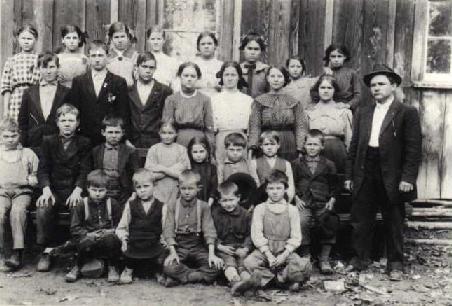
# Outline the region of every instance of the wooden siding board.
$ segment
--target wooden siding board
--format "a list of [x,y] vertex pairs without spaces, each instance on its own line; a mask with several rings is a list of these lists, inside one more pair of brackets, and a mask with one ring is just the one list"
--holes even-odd
[[289,54],[290,18],[291,1],[285,0],[281,0],[277,1],[272,1],[270,11],[270,20],[268,32],[269,39],[268,40],[268,54],[269,62],[273,65],[279,66],[284,65],[284,61],[288,58]]
[[398,72],[402,77],[402,87],[409,86],[411,85],[411,64],[413,53],[413,49],[406,46],[411,46],[413,39],[414,15],[414,10],[415,2],[408,0],[397,0],[397,4],[395,21],[394,42],[394,57],[393,62],[394,66],[394,70]]
[[147,0],[146,7],[146,29],[147,29],[156,25],[157,23],[158,25],[158,0]]
[[299,31],[300,9],[300,0],[292,0],[291,2],[290,19],[290,31],[289,44],[290,42],[289,50],[289,54],[290,56],[299,55],[298,45],[299,43],[298,38],[299,40]]
[[412,57],[411,80],[414,81],[418,81],[422,80],[423,74],[423,60],[425,57],[425,51],[423,46],[425,45],[425,34],[428,11],[427,8],[427,0],[417,0],[415,4],[414,23],[414,27],[413,32],[417,34],[413,36],[411,48],[412,48]]
[[54,0],[54,9],[53,32],[52,40],[53,42],[53,51],[62,46],[61,45],[61,27],[66,24],[71,24],[78,25],[85,24],[84,5],[84,0]]
[[[2,30],[0,32],[0,63],[2,72],[4,64],[8,57],[12,55],[13,51],[13,44],[11,43],[14,39],[13,32],[15,27],[15,23],[13,22],[14,14],[14,2],[9,0],[1,0],[0,5],[0,25]],[[3,109],[4,111],[3,102],[3,96],[0,96],[0,116],[3,116]]]
[[36,25],[37,30],[39,34],[38,40],[36,46],[36,51],[40,52],[48,50],[51,50],[53,38],[52,32],[53,26],[53,16],[54,0],[33,0],[33,18]]
[[443,103],[445,104],[444,127],[444,133],[442,139],[442,163],[440,178],[441,176],[441,191],[440,198],[452,198],[452,137],[452,105],[448,102],[452,101],[452,90],[442,90]]
[[219,25],[220,23],[219,36],[219,48],[217,49],[218,57],[222,60],[228,60],[232,58],[233,54],[233,44],[234,28],[235,24],[234,21],[235,5],[234,1],[223,0],[219,2],[221,11]]
[[111,4],[110,0],[86,0],[86,30],[89,36],[89,40],[105,40],[106,36],[106,26],[110,24]]

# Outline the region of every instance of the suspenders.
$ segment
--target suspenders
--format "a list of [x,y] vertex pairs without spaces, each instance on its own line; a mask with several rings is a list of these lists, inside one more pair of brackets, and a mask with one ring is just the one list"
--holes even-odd
[[[201,233],[201,218],[202,214],[201,207],[201,202],[198,198],[196,203],[197,217],[197,224],[196,233]],[[176,234],[178,231],[180,208],[180,199],[179,197],[176,201],[175,208],[175,228]]]
[[[90,215],[88,203],[88,198],[87,197],[83,198],[85,217],[85,221],[88,220]],[[107,208],[107,212],[108,220],[112,221],[112,211],[111,202],[111,198],[107,198],[106,204]]]

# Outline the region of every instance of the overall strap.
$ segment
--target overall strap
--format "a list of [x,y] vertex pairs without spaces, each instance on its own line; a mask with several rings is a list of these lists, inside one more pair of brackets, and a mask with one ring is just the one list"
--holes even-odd
[[180,205],[180,198],[178,198],[177,200],[176,198],[175,209],[175,230],[177,233],[178,229],[179,221]]
[[202,209],[201,205],[201,201],[198,199],[196,204],[197,214],[197,227],[196,231],[197,233],[201,233],[201,219],[202,213],[201,209]]
[[[110,221],[112,221],[112,207],[111,198],[107,198],[106,204],[107,210],[107,216]],[[113,223],[112,224],[113,226]]]
[[90,215],[88,203],[88,199],[89,198],[85,197],[83,199],[84,208],[85,216],[85,221],[87,221],[88,220]]

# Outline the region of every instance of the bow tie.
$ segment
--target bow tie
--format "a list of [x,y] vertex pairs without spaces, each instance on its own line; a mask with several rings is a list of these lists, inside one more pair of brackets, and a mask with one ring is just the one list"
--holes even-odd
[[306,156],[305,159],[307,162],[318,162],[320,161],[320,157],[318,156],[314,157]]
[[256,63],[248,63],[243,66],[249,70],[254,70],[256,67]]

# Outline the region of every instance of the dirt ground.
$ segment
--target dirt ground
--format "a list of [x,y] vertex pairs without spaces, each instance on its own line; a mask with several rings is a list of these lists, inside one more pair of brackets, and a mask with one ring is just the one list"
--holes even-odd
[[[326,277],[314,272],[310,280],[299,293],[294,294],[283,290],[269,289],[265,290],[272,301],[264,301],[252,296],[240,298],[232,298],[227,287],[218,285],[212,286],[192,285],[169,288],[163,288],[152,279],[136,279],[133,284],[120,286],[107,283],[105,279],[82,279],[73,285],[64,282],[65,267],[61,266],[49,273],[39,273],[35,271],[35,265],[29,261],[23,269],[14,273],[0,274],[0,305],[135,305],[201,305],[205,306],[212,305],[336,305],[340,306],[353,305],[452,305],[452,276],[451,272],[452,249],[444,247],[418,246],[406,249],[407,271],[402,282],[391,282],[384,273],[384,260],[374,263],[371,268],[360,274],[343,272],[342,261],[333,261],[336,266],[336,274]],[[329,284],[333,288],[325,289]]]

